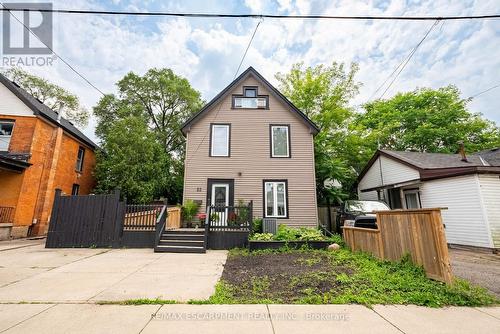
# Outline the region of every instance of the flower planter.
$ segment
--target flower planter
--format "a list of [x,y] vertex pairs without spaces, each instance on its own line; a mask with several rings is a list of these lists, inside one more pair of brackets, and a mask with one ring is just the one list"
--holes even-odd
[[310,248],[315,249],[326,249],[331,242],[329,241],[267,241],[249,240],[249,251],[255,250],[268,249],[278,249],[282,247],[288,247],[294,249],[299,249],[305,245]]

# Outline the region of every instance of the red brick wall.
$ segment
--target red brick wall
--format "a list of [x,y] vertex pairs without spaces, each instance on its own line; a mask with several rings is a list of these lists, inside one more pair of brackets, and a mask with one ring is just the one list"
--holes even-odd
[[[32,224],[33,220],[38,219],[33,231],[35,235],[46,233],[55,190],[60,187],[65,193],[70,194],[72,187],[75,183],[80,185],[80,194],[89,194],[93,189],[95,182],[93,175],[93,171],[95,164],[95,154],[90,148],[86,147],[83,172],[78,174],[75,169],[78,147],[84,145],[68,134],[63,133],[61,139],[57,141],[58,131],[56,126],[40,118],[19,116],[0,116],[0,118],[15,119],[15,124],[9,148],[9,152],[24,153],[30,153],[31,157],[29,161],[32,165],[21,174],[6,172],[0,173],[0,184],[3,188],[0,197],[0,205],[10,206],[14,203],[16,207],[13,232],[17,236],[25,236],[28,228]],[[54,157],[59,157],[55,162]]]

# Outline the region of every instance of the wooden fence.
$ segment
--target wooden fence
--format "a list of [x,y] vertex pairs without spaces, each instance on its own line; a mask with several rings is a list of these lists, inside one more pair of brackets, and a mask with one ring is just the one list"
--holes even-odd
[[166,209],[166,203],[162,205],[127,205],[121,201],[119,191],[109,195],[62,196],[61,190],[57,189],[54,200],[46,243],[46,248],[83,247],[154,247],[157,224],[164,224],[167,216]]
[[376,212],[378,229],[372,229],[349,227],[343,227],[343,236],[348,246],[354,251],[362,251],[370,253],[379,258],[395,261],[400,260],[403,255],[410,254],[414,264],[422,265],[428,277],[448,283],[452,282],[452,276],[445,233],[439,208],[432,209],[404,210],[382,211]]
[[181,227],[181,208],[177,207],[170,207],[172,208],[168,208],[168,217],[166,229],[177,229]]

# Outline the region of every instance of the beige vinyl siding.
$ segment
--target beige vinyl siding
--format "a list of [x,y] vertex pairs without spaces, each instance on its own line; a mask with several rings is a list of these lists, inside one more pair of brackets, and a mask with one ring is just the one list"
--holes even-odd
[[486,212],[488,220],[487,220],[492,240],[493,247],[500,248],[500,175],[479,175],[479,181],[483,202]]
[[[315,186],[313,137],[309,127],[294,113],[272,95],[256,80],[250,76],[192,126],[187,136],[185,175],[184,184],[184,199],[202,200],[201,212],[206,208],[207,178],[224,179],[234,179],[235,203],[240,199],[246,202],[253,200],[254,204],[253,214],[257,217],[263,217],[263,179],[288,179],[288,209],[289,219],[279,219],[279,221],[294,226],[317,226],[317,211]],[[243,86],[259,86],[258,95],[269,95],[269,110],[257,109],[231,109],[231,94],[241,94]],[[209,157],[210,123],[230,123],[230,157]],[[270,124],[286,124],[290,126],[290,144],[291,158],[270,158]]]

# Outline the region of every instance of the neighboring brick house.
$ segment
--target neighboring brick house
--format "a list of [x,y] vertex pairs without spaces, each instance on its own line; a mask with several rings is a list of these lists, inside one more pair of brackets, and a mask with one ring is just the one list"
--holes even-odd
[[60,188],[66,194],[88,194],[92,191],[95,181],[93,175],[96,145],[72,124],[25,91],[0,73],[0,238],[16,237],[24,237],[28,235],[44,235],[47,230],[55,189]]
[[[232,206],[240,201],[253,203],[253,216],[274,219],[281,223],[297,227],[306,226],[317,227],[317,210],[313,137],[320,130],[315,124],[253,68],[251,66],[183,125],[182,130],[187,138],[184,181],[184,201],[191,199],[200,202],[200,212],[205,212],[207,206]],[[220,224],[225,225],[227,221],[223,218]]]

